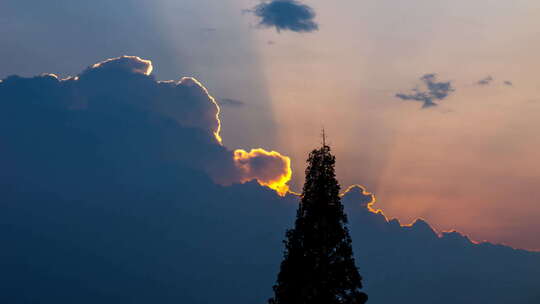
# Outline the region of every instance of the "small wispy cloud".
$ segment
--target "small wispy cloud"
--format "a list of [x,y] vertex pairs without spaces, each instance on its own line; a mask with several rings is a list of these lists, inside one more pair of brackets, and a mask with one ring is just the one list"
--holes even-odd
[[412,93],[406,94],[402,93],[398,93],[394,96],[402,100],[407,100],[418,101],[423,103],[422,108],[432,107],[438,105],[435,101],[440,101],[448,97],[450,93],[455,91],[450,81],[446,82],[441,82],[437,81],[437,75],[433,73],[424,75],[419,79],[422,83],[423,87],[421,88],[417,86],[416,88],[412,89]]
[[477,85],[486,86],[491,84],[494,80],[495,79],[491,76],[488,76],[476,82]]

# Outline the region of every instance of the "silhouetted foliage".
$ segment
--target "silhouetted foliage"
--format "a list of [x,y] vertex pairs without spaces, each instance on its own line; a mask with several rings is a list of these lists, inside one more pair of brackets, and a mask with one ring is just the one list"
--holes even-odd
[[367,301],[367,295],[359,290],[362,288],[362,279],[354,262],[352,247],[352,243],[347,226],[347,220],[339,194],[340,187],[336,179],[334,170],[335,158],[330,152],[330,147],[324,144],[321,148],[312,151],[309,156],[306,171],[306,178],[294,228],[287,231],[286,236],[284,257],[274,290],[274,297],[269,300],[269,304],[362,304]]

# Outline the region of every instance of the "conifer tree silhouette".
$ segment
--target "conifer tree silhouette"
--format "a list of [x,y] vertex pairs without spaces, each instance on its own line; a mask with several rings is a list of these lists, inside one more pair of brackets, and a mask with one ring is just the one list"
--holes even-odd
[[346,225],[347,221],[339,195],[340,187],[336,179],[334,170],[335,158],[330,152],[330,147],[326,145],[323,132],[323,144],[321,148],[313,150],[309,156],[305,182],[294,228],[287,231],[286,236],[284,257],[276,283],[273,288],[274,292],[273,298],[269,299],[269,304],[364,304],[367,300],[367,295],[359,290],[362,288],[362,279],[354,262],[352,247],[352,242]]

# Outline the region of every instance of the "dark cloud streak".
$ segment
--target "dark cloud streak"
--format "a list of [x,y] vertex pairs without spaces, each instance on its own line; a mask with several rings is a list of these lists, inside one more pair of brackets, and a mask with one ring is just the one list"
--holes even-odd
[[237,99],[227,98],[221,98],[219,101],[220,104],[226,106],[236,107],[240,107],[245,105],[245,102],[242,101]]
[[483,86],[489,85],[493,82],[494,78],[492,76],[488,76],[484,78],[476,82],[478,83],[475,84]]

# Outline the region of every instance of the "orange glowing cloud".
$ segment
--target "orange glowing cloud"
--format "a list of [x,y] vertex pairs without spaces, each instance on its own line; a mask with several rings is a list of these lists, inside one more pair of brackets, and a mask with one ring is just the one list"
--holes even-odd
[[263,149],[259,148],[257,149],[253,149],[249,152],[241,149],[234,150],[234,164],[240,172],[240,182],[244,183],[248,181],[255,180],[262,186],[266,186],[276,191],[279,195],[284,196],[289,192],[289,186],[286,184],[290,181],[292,174],[289,157],[282,155],[278,152],[274,151],[269,152]]

